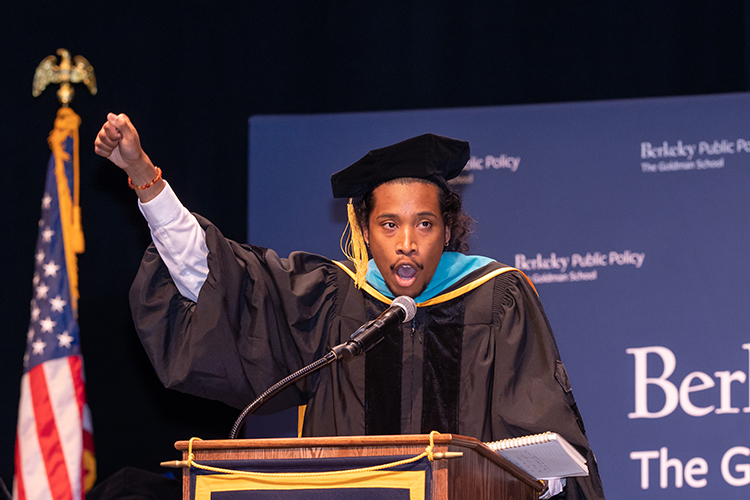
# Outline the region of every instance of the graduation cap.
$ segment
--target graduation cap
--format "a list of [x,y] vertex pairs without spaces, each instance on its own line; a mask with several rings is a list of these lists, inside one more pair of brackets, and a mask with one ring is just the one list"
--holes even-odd
[[334,198],[351,198],[363,196],[382,183],[399,178],[417,178],[430,180],[441,186],[446,186],[445,182],[459,175],[469,159],[469,142],[431,134],[425,134],[382,148],[373,150],[356,162],[331,176],[331,183]]
[[[355,265],[355,284],[359,289],[364,285],[367,269],[368,255],[361,229],[357,221],[352,199],[356,197],[364,196],[382,183],[399,178],[412,178],[425,179],[447,189],[447,181],[458,176],[468,161],[470,152],[468,142],[432,134],[425,134],[382,148],[373,150],[356,162],[331,176],[331,184],[334,198],[350,198],[347,206],[348,218],[348,225],[342,236],[342,251]],[[350,240],[344,245],[348,228]]]

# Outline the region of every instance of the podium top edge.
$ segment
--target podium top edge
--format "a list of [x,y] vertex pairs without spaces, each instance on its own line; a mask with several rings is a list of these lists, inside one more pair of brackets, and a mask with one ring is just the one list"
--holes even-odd
[[[410,434],[412,435],[340,436],[289,438],[199,440],[193,441],[192,450],[211,453],[216,452],[220,453],[247,450],[271,450],[315,448],[328,448],[351,449],[367,447],[427,447],[430,442],[430,436],[426,434]],[[438,434],[433,437],[434,444],[440,446],[451,446],[470,450],[508,471],[521,480],[541,492],[541,483],[519,467],[489,448],[486,444],[473,437],[451,434]],[[175,448],[179,451],[186,453],[189,446],[189,440],[183,440],[175,442]]]
[[[268,448],[331,447],[343,447],[380,446],[395,445],[399,446],[412,445],[428,445],[430,441],[429,434],[413,434],[411,435],[344,436],[250,439],[197,440],[193,442],[193,450],[212,450]],[[454,445],[467,448],[486,447],[476,438],[451,434],[439,434],[434,437],[434,443],[440,445]],[[189,440],[180,440],[175,443],[175,448],[180,451],[188,450]]]

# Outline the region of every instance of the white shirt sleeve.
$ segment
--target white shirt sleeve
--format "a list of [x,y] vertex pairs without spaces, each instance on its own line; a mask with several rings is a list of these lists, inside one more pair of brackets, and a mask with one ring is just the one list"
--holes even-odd
[[540,500],[547,500],[558,494],[562,492],[566,484],[566,478],[555,478],[549,480],[547,490],[544,494],[539,497]]
[[179,292],[190,300],[197,301],[198,294],[208,275],[207,259],[208,251],[205,240],[205,232],[196,219],[181,203],[169,185],[165,180],[165,188],[153,199],[145,203],[138,202],[139,208],[148,222],[153,242],[170,273]]

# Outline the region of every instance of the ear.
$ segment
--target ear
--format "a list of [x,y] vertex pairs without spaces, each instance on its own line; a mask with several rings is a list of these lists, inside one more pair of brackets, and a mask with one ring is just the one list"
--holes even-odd
[[445,233],[444,246],[446,246],[450,243],[451,235],[451,230],[449,226],[447,224],[445,227]]
[[363,237],[364,240],[366,245],[369,247],[369,233],[368,228],[361,228]]

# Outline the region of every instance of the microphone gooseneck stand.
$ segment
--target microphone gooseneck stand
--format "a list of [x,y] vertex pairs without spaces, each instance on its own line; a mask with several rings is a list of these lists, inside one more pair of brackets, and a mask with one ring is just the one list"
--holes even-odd
[[253,413],[274,394],[297,380],[314,372],[324,367],[338,359],[348,359],[360,354],[382,339],[383,335],[399,323],[410,321],[415,316],[416,306],[413,299],[407,296],[402,296],[395,298],[390,307],[377,318],[366,323],[356,331],[346,343],[335,346],[323,357],[286,377],[269,388],[248,405],[241,413],[235,422],[229,434],[229,439],[235,439],[239,430],[249,415]]
[[334,348],[322,358],[286,377],[269,388],[259,396],[243,410],[235,422],[231,430],[229,437],[231,439],[235,439],[238,432],[244,423],[248,415],[253,413],[268,399],[277,392],[299,379],[324,367],[336,360],[337,358]]

